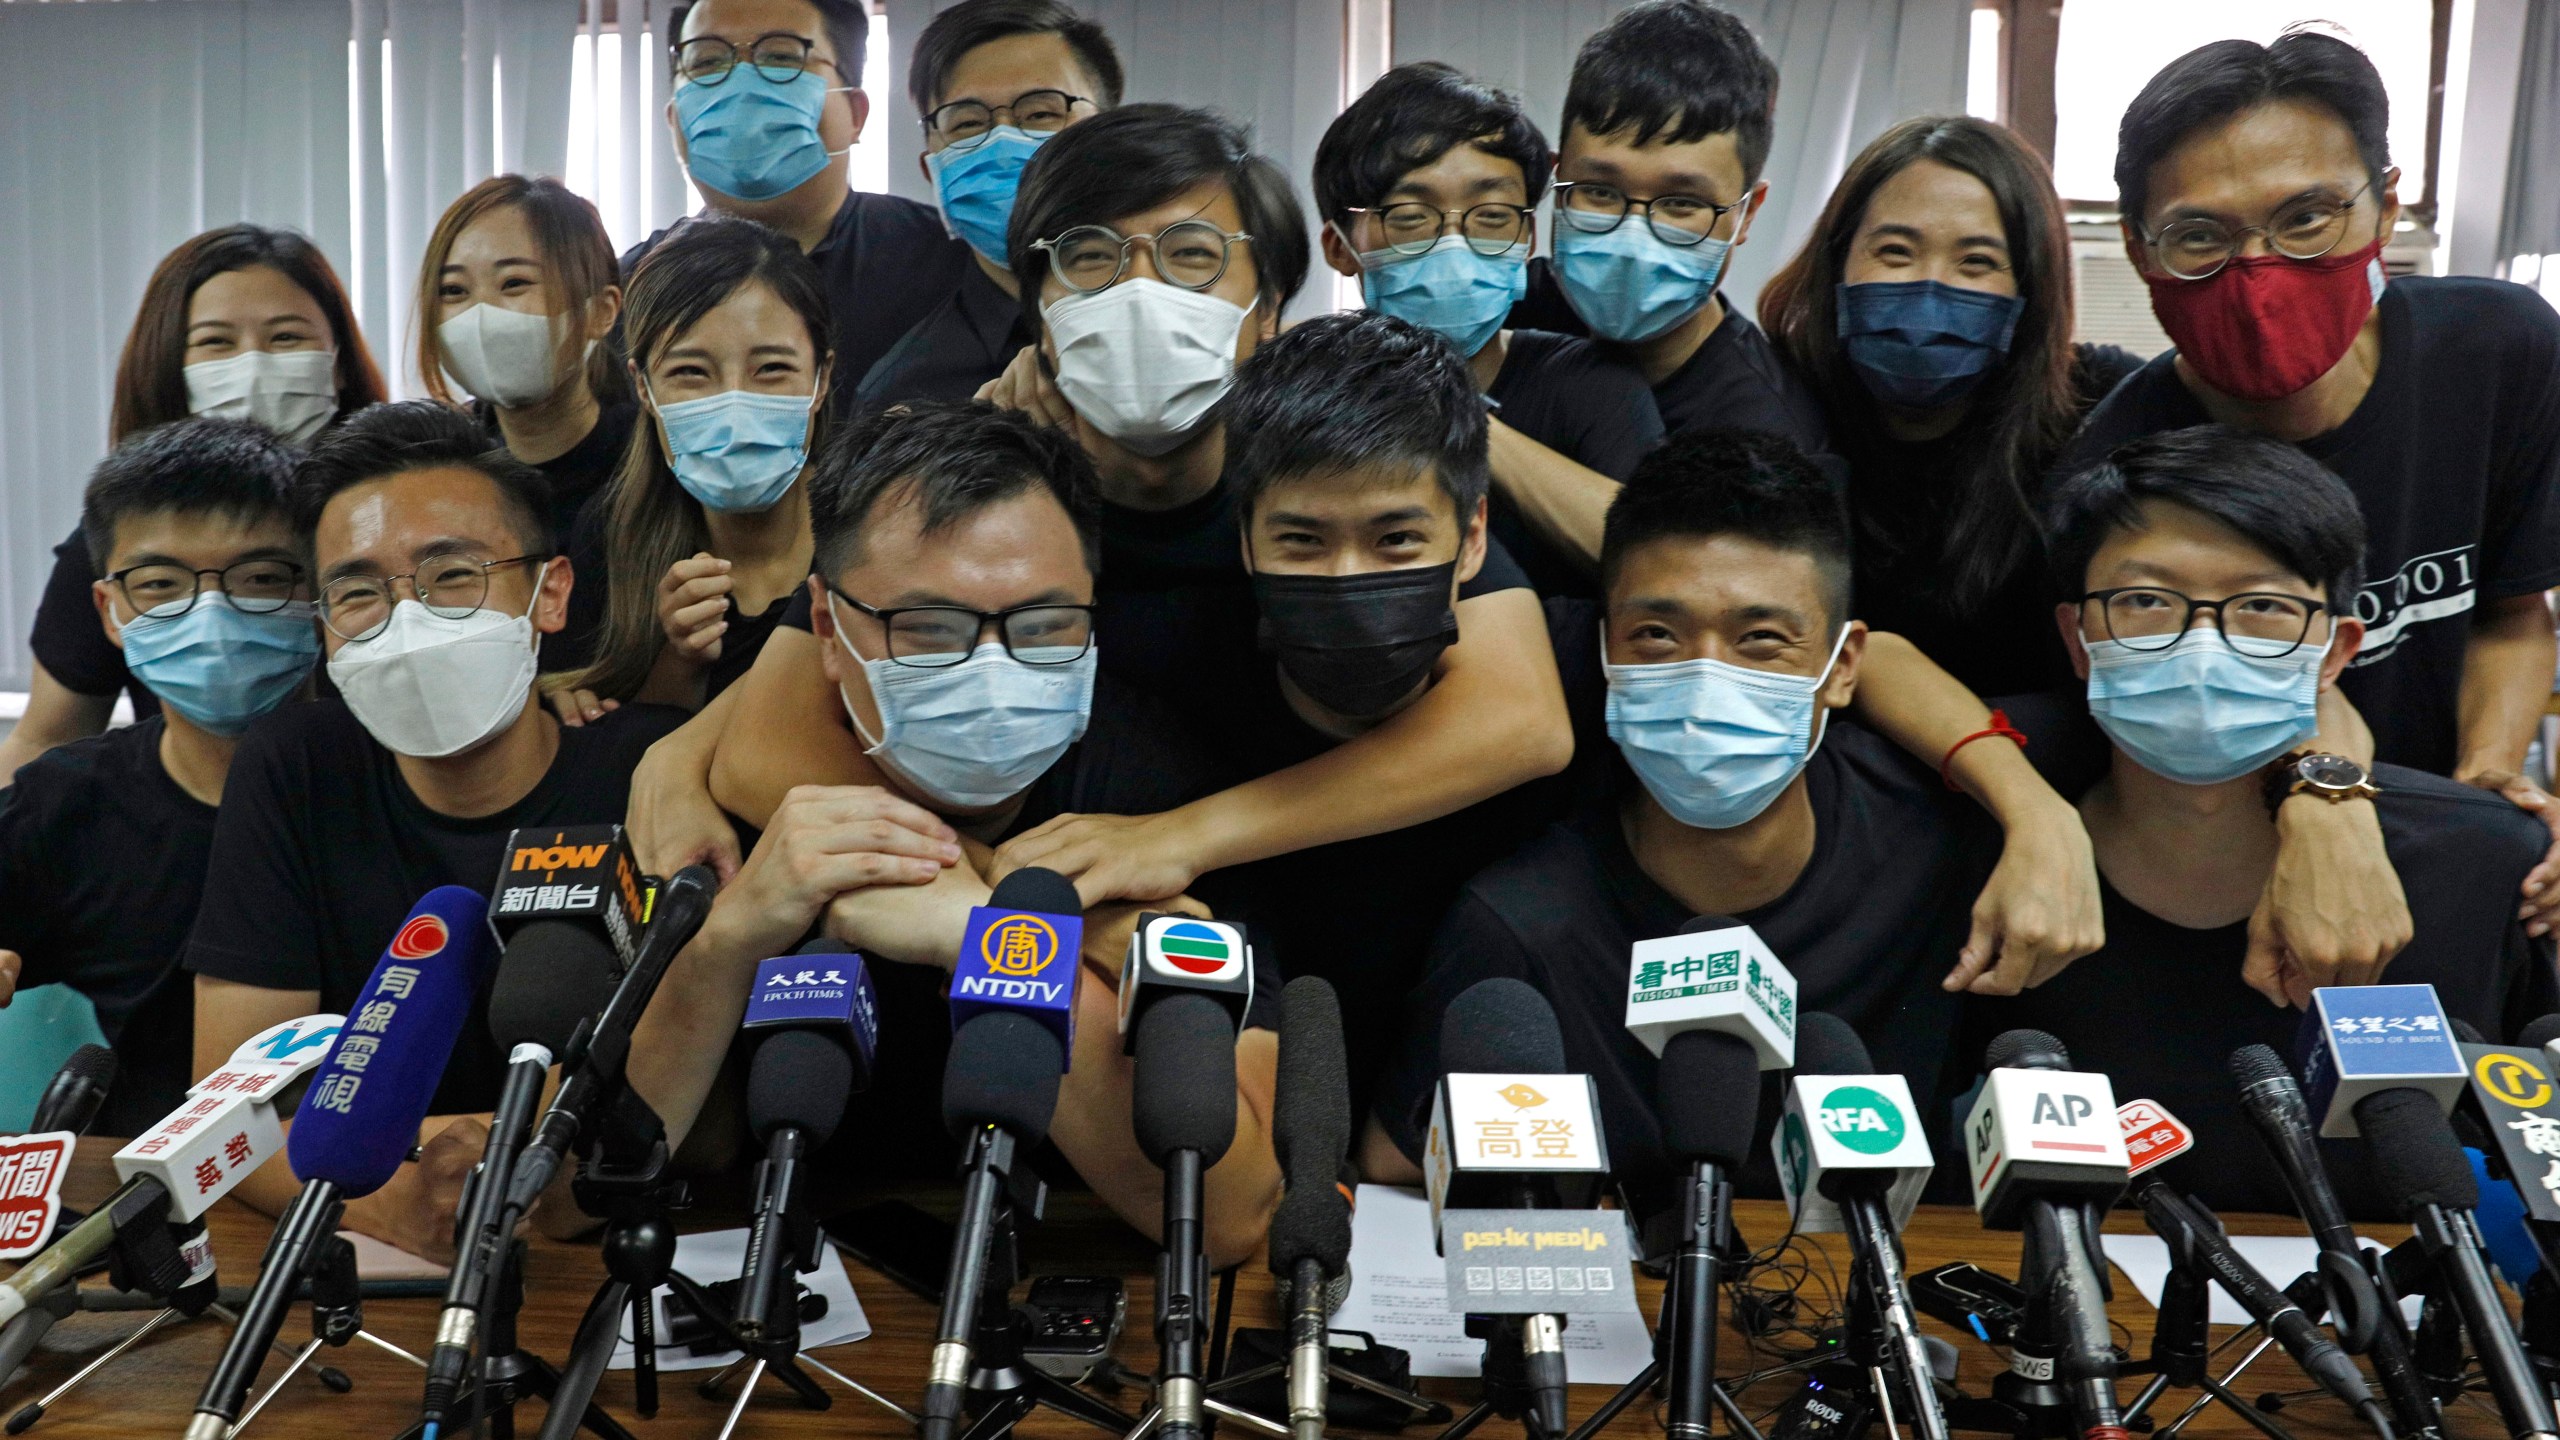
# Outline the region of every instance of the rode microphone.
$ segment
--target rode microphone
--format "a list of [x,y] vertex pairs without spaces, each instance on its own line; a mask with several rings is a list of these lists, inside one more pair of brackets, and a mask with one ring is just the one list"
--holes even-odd
[[507,839],[505,861],[493,887],[489,919],[497,938],[511,949],[526,932],[539,929],[578,930],[606,941],[615,956],[617,973],[635,962],[639,935],[649,908],[624,829],[617,824],[515,829]]
[[787,1286],[786,1273],[813,1270],[817,1262],[817,1228],[797,1204],[798,1172],[805,1159],[825,1146],[842,1120],[851,1094],[868,1086],[877,1036],[877,1003],[863,961],[837,941],[823,938],[805,943],[796,954],[760,964],[741,1029],[762,1035],[749,1068],[748,1127],[767,1152],[756,1170],[756,1205],[734,1310],[739,1336],[754,1341],[797,1327],[796,1309],[785,1300],[777,1323],[776,1295]]
[[102,1044],[86,1043],[77,1048],[56,1072],[40,1096],[27,1131],[31,1134],[54,1132],[85,1133],[110,1092],[120,1066],[113,1051]]
[[2491,1280],[2472,1212],[2478,1201],[2477,1183],[2435,1095],[2410,1088],[2390,1088],[2363,1096],[2353,1107],[2377,1184],[2405,1214],[2456,1308],[2510,1435],[2524,1439],[2553,1436],[2556,1424],[2549,1395],[2542,1389]]
[[2009,1371],[1995,1380],[1995,1394],[2036,1404],[2067,1403],[2083,1435],[2092,1440],[2128,1440],[2115,1392],[2116,1362],[2105,1308],[2107,1271],[2096,1246],[2100,1215],[2127,1186],[2128,1164],[2110,1084],[2103,1074],[2074,1071],[2062,1042],[2043,1032],[2023,1029],[2004,1032],[1987,1048],[1985,1081],[1965,1128],[1975,1205],[1987,1228],[2024,1230],[2020,1282],[2031,1294],[2030,1334],[2020,1333]]
[[[1072,1051],[1074,989],[1081,935],[1080,905],[1071,884],[1050,870],[1026,866],[996,884],[988,906],[972,909],[951,996],[955,1029],[944,1073],[943,1109],[946,1126],[964,1142],[964,1186],[921,1412],[921,1440],[954,1440],[962,1421],[980,1302],[990,1287],[990,1244],[1006,1204],[1005,1189],[1020,1154],[1044,1141]],[[1059,992],[993,983],[1002,979],[1056,986]],[[966,997],[960,984],[973,977],[988,982]]]
[[1293,1440],[1321,1440],[1328,1402],[1327,1321],[1347,1296],[1353,1207],[1341,1179],[1350,1151],[1352,1119],[1339,997],[1321,977],[1300,976],[1283,988],[1272,1132],[1285,1189],[1269,1228],[1270,1267],[1281,1282],[1289,1314],[1286,1392]]
[[1870,1328],[1869,1352],[1890,1358],[1904,1379],[1915,1431],[1924,1440],[1946,1440],[1948,1428],[1908,1292],[1898,1236],[1933,1168],[1922,1122],[1903,1075],[1874,1073],[1864,1042],[1843,1019],[1820,1011],[1804,1017],[1795,1037],[1795,1070],[1774,1147],[1795,1230],[1810,1232],[1844,1231],[1849,1236],[1854,1265],[1865,1270],[1867,1304],[1853,1307]]

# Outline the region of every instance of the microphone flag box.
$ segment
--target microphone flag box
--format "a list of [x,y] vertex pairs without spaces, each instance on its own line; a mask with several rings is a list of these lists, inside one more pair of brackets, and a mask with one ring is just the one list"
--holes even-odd
[[2353,1108],[2365,1096],[2392,1088],[2415,1088],[2433,1096],[2448,1114],[2469,1076],[2433,986],[2422,984],[2317,987],[2298,1036],[2299,1062],[2307,1106],[2319,1120],[2323,1139],[2360,1135]]
[[1632,1240],[1623,1211],[1595,1209],[1463,1209],[1444,1210],[1438,1221],[1450,1310],[1452,1314],[1640,1314],[1631,1273]]
[[638,872],[622,825],[594,825],[516,829],[508,836],[507,861],[488,909],[491,932],[501,942],[526,923],[539,920],[594,920],[602,925],[623,968],[629,968],[636,956],[637,932],[648,914]]
[[1580,1209],[1597,1203],[1608,1169],[1595,1083],[1584,1074],[1449,1074],[1437,1085],[1423,1164],[1435,1231],[1445,1208],[1482,1205],[1516,1196],[1523,1182],[1549,1189],[1556,1206]]
[[742,1031],[825,1023],[844,1026],[855,1052],[857,1074],[870,1075],[878,1030],[876,992],[860,955],[850,953],[794,954],[760,962],[741,1026]]
[[2535,1220],[2560,1221],[2560,1105],[2547,1056],[2535,1050],[2466,1043],[2459,1046],[2468,1068],[2471,1090],[2529,1215]]
[[1134,1054],[1136,1013],[1142,1004],[1141,991],[1151,990],[1159,995],[1177,991],[1205,994],[1218,1002],[1239,1025],[1253,998],[1253,978],[1251,945],[1241,925],[1183,915],[1150,912],[1142,914],[1125,956],[1119,989],[1118,1028],[1125,1038],[1123,1051]]
[[1695,1029],[1714,1029],[1734,1034],[1752,1044],[1763,1070],[1789,1067],[1793,1064],[1797,990],[1795,978],[1749,926],[1738,926],[1639,941],[1633,946],[1625,1027],[1657,1057],[1672,1035]]
[[284,1131],[273,1107],[243,1095],[207,1095],[196,1096],[115,1154],[113,1160],[120,1181],[146,1175],[158,1181],[170,1196],[170,1219],[189,1221],[208,1209],[247,1174],[284,1149]]
[[71,1131],[51,1131],[0,1137],[0,1260],[24,1259],[44,1248],[51,1240],[60,1209],[60,1192],[77,1138]]
[[2112,1204],[2127,1185],[2129,1163],[2109,1079],[2101,1073],[2003,1067],[1990,1070],[1964,1127],[1973,1201],[1987,1229],[2019,1229],[2022,1205],[2030,1193],[2046,1198]]
[[1024,1015],[1044,1025],[1058,1037],[1063,1056],[1072,1061],[1077,986],[1081,968],[1082,917],[980,906],[969,913],[949,994],[954,1031],[979,1014],[999,1010]]
[[301,1017],[272,1026],[243,1042],[222,1065],[190,1085],[188,1095],[241,1095],[275,1106],[283,1090],[326,1059],[343,1025],[343,1016],[324,1014]]
[[1783,1198],[1788,1202],[1796,1231],[1834,1234],[1847,1228],[1838,1203],[1821,1192],[1821,1178],[1832,1171],[1877,1171],[1893,1175],[1885,1198],[1896,1230],[1906,1225],[1934,1167],[1933,1158],[1904,1077],[1898,1074],[1796,1076],[1787,1084],[1782,1118],[1771,1141]]
[[2163,1106],[2149,1099],[2135,1099],[2118,1106],[2117,1117],[2128,1159],[2129,1179],[2190,1150],[2195,1143],[2191,1130]]

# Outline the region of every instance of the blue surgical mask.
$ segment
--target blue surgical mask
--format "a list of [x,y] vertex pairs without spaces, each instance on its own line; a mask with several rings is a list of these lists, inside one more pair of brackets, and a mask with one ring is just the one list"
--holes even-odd
[[197,727],[219,737],[237,736],[256,718],[285,701],[309,674],[321,651],[311,601],[290,601],[274,612],[251,614],[234,609],[227,594],[216,591],[200,594],[191,610],[164,618],[145,614],[122,624],[122,656],[129,671],[161,701]]
[[1836,289],[1836,329],[1849,364],[1873,397],[1884,404],[1916,410],[1935,409],[1963,399],[2005,358],[2023,306],[2023,299],[1924,280],[1840,284]]
[[960,664],[925,668],[863,657],[853,649],[838,613],[837,642],[863,668],[882,726],[876,738],[863,726],[848,694],[838,693],[867,753],[934,801],[960,809],[986,809],[1013,799],[1045,773],[1085,731],[1091,707],[1099,649],[1089,646],[1079,659],[1059,665],[1029,665],[1014,659],[998,641],[981,644]]
[[826,96],[843,87],[829,87],[816,71],[804,70],[781,84],[765,79],[755,67],[741,62],[718,84],[681,81],[675,91],[676,117],[685,142],[685,165],[694,180],[708,189],[742,200],[761,201],[785,194],[820,173],[831,157],[818,131]]
[[1664,334],[1697,312],[1712,298],[1732,242],[1709,237],[1692,246],[1670,245],[1653,234],[1650,225],[1631,215],[1611,230],[1594,234],[1564,222],[1554,228],[1555,273],[1568,301],[1593,334],[1619,343],[1636,343]]
[[2329,647],[2304,644],[2277,658],[2241,655],[2217,635],[2195,628],[2166,650],[2136,651],[2110,639],[2085,642],[2090,668],[2087,697],[2092,716],[2117,747],[2152,772],[2189,785],[2217,784],[2250,774],[2282,755],[2315,731],[2320,672]]
[[1806,766],[1819,740],[1819,694],[1837,662],[1849,629],[1845,624],[1820,675],[1809,677],[1774,673],[1708,659],[1654,664],[1607,665],[1606,729],[1647,791],[1675,820],[1700,829],[1730,829],[1756,819]]
[[731,390],[689,401],[657,405],[671,467],[680,485],[706,508],[722,512],[758,512],[773,506],[805,468],[811,415],[820,398]]
[[925,156],[946,227],[988,261],[1000,267],[1008,266],[1007,231],[1021,176],[1031,157],[1055,132],[1034,133],[1009,124],[996,127],[967,149],[947,149]]
[[1443,235],[1425,252],[1409,256],[1387,249],[1358,252],[1364,297],[1369,308],[1442,335],[1464,356],[1474,356],[1499,332],[1511,309],[1526,293],[1529,246],[1524,240],[1493,256],[1476,253],[1461,236]]

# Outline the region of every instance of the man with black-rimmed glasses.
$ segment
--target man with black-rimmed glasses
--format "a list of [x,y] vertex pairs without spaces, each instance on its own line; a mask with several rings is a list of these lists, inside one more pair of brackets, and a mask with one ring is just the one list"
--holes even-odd
[[[563,728],[534,696],[540,638],[561,630],[574,575],[547,532],[546,484],[458,411],[420,400],[373,406],[315,444],[293,474],[294,523],[318,598],[321,646],[339,698],[283,708],[249,731],[232,762],[185,967],[196,975],[195,1068],[201,1074],[262,1028],[311,1012],[345,1012],[415,901],[440,884],[489,890],[515,828],[621,822],[631,770],[647,746],[684,717],[664,707],[628,705],[580,728]],[[460,1179],[478,1157],[504,1061],[475,1002],[421,1133],[425,1153],[379,1192],[348,1204],[345,1225],[423,1255],[448,1256]],[[271,1165],[241,1186],[240,1196],[271,1211],[293,1195],[292,1176]]]

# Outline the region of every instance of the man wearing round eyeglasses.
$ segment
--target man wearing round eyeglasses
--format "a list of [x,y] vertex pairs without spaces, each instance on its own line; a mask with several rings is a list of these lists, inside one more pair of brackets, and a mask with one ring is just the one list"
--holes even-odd
[[998,375],[1034,338],[1024,326],[1005,234],[1024,168],[1048,140],[1067,127],[1119,104],[1123,80],[1118,53],[1101,27],[1058,0],[962,0],[934,17],[916,39],[906,81],[921,120],[924,146],[918,165],[932,184],[945,226],[969,246],[974,263],[933,311],[897,341],[854,389],[854,409],[865,414],[902,401],[967,399]]
[[[876,416],[832,452],[810,482],[817,654],[804,660],[860,743],[858,754],[819,756],[769,816],[762,835],[653,1002],[633,1051],[632,1077],[680,1141],[695,1125],[736,1033],[756,964],[797,944],[814,923],[872,958],[880,1009],[878,1057],[866,1100],[813,1163],[812,1190],[831,1208],[862,1184],[947,1179],[959,1156],[938,1104],[951,1030],[945,993],[971,907],[988,901],[990,846],[1071,809],[1142,813],[1199,798],[1216,778],[1184,733],[1098,668],[1091,464],[1064,435],[983,403],[929,403]],[[1137,1148],[1129,1124],[1131,1062],[1120,1053],[1115,996],[1119,964],[1139,909],[1201,909],[1182,896],[1153,906],[1097,905],[1087,915],[1074,1051],[1049,1136],[1077,1173],[1128,1222],[1152,1235],[1160,1224],[1162,1176]],[[1207,1250],[1220,1264],[1234,1263],[1259,1242],[1279,1187],[1267,1129],[1276,1062],[1277,976],[1264,955],[1237,1052],[1238,1131],[1234,1147],[1206,1176]]]
[[193,982],[178,964],[198,907],[227,776],[242,733],[259,717],[303,693],[318,653],[310,586],[290,516],[293,452],[260,424],[195,417],[135,435],[97,467],[83,499],[82,532],[100,580],[92,585],[100,623],[136,679],[163,702],[155,715],[49,751],[25,766],[0,805],[0,927],[0,1006],[15,985],[66,984],[88,999],[120,1062],[116,1080],[95,1123],[99,1133],[136,1135],[177,1106],[194,1074],[182,1044],[194,1017]]
[[[831,392],[840,407],[886,350],[948,295],[968,268],[968,250],[948,236],[932,208],[904,198],[850,190],[847,156],[866,128],[870,100],[861,87],[869,29],[869,6],[856,0],[695,0],[674,9],[669,53],[667,120],[681,161],[709,209],[763,223],[790,236],[823,274],[834,333]],[[624,254],[620,267],[626,277],[665,234],[662,229]]]
[[1489,403],[1493,496],[1488,525],[1541,594],[1590,594],[1602,517],[1619,483],[1664,434],[1644,377],[1585,338],[1505,325],[1525,291],[1539,204],[1554,163],[1548,144],[1514,97],[1435,62],[1415,62],[1389,71],[1330,124],[1316,151],[1312,175],[1324,257],[1337,273],[1358,277],[1369,308],[1432,330],[1468,359],[1474,381]]
[[[2200,426],[2136,440],[2058,486],[2045,511],[2060,604],[2054,615],[2086,685],[2087,706],[2111,744],[2102,779],[2079,801],[2102,879],[2105,946],[2017,998],[1974,997],[1966,1052],[1996,1031],[2029,1025],[2066,1038],[2078,1063],[2113,1076],[2120,1093],[2154,1098],[2187,1122],[2216,1161],[2189,1181],[2216,1209],[2290,1209],[2287,1191],[2240,1112],[2224,1061],[2239,1046],[2262,1042],[2290,1055],[2311,982],[2297,969],[2248,965],[2250,917],[2277,859],[2276,805],[2292,795],[2373,807],[2415,921],[2414,937],[2381,979],[2434,985],[2448,1013],[2501,1037],[2560,1005],[2550,941],[2529,936],[2512,897],[2548,841],[2542,826],[2496,797],[2420,770],[2299,753],[2313,733],[2318,696],[2344,674],[2373,631],[2351,608],[2367,539],[2357,500],[2339,480],[2292,446],[2225,426]],[[2028,699],[2010,711],[2042,743],[2068,735],[2063,704]],[[2359,1170],[2342,1155],[2332,1167],[2343,1178]]]
[[[2372,755],[2498,791],[2560,830],[2560,806],[2520,773],[2551,691],[2556,647],[2543,591],[2560,581],[2560,316],[2524,287],[2475,277],[2386,276],[2383,253],[2400,219],[2400,175],[2387,154],[2388,95],[2371,61],[2341,38],[2304,30],[2264,45],[2234,39],[2183,55],[2152,79],[2127,109],[2116,166],[2126,252],[2149,286],[2154,312],[2177,347],[2130,377],[2094,411],[2058,473],[2069,473],[2134,437],[2216,420],[2290,442],[2345,481],[2362,506],[2367,538],[2361,589],[2334,602],[2364,625],[2365,643],[2337,687],[2372,731]],[[2560,902],[2560,862],[2536,869],[2524,899],[2538,913]]]
[[[420,896],[443,884],[488,891],[515,828],[621,822],[632,769],[647,746],[683,718],[667,707],[627,705],[581,727],[563,727],[535,697],[540,638],[562,629],[573,576],[547,531],[547,485],[459,412],[428,401],[374,405],[330,432],[303,458],[294,476],[298,536],[318,584],[321,647],[339,698],[281,709],[245,736],[229,775],[186,965],[196,976],[195,1059],[200,1074],[261,1029],[302,1014],[349,1011],[383,947]],[[477,1001],[443,1074],[421,1137],[424,1154],[376,1194],[348,1204],[345,1224],[421,1255],[448,1256],[459,1184],[480,1153],[503,1062]],[[292,1198],[293,1177],[272,1165],[243,1184],[242,1197],[270,1211]]]

